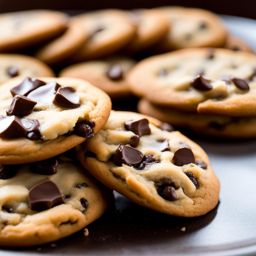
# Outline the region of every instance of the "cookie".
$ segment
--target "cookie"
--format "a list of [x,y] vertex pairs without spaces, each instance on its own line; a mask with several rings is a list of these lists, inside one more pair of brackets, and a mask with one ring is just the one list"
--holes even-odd
[[13,247],[20,246],[28,246],[42,244],[54,241],[72,234],[80,230],[101,216],[105,210],[111,198],[111,193],[99,186],[76,162],[76,164],[69,158],[62,156],[57,158],[47,160],[26,165],[1,166],[0,179],[0,245]]
[[135,66],[130,72],[128,76],[129,83],[133,92],[143,96],[154,104],[164,105],[182,110],[202,113],[242,117],[245,116],[250,117],[256,115],[256,97],[255,66],[256,58],[254,54],[243,52],[236,52],[224,49],[185,49],[149,58],[144,60]]
[[111,103],[109,98],[105,93],[83,80],[67,78],[16,78],[0,86],[0,164],[16,164],[39,161],[58,155],[81,143],[87,138],[91,137],[104,125],[108,118],[111,108]]
[[147,50],[163,39],[169,31],[169,24],[167,19],[159,11],[153,10],[142,9],[140,10],[134,10],[129,13],[130,18],[134,23],[137,27],[137,31],[136,35],[132,41],[122,50],[125,52],[132,54]]
[[161,123],[158,121],[145,116],[130,112],[112,112],[108,121],[104,128],[93,138],[81,147],[79,153],[79,158],[83,166],[89,170],[93,175],[107,186],[126,196],[131,200],[141,205],[167,214],[185,217],[190,217],[203,215],[213,209],[218,204],[219,192],[220,186],[218,180],[214,174],[206,154],[199,146],[178,132],[169,132],[161,129]]
[[82,79],[86,80],[90,82],[104,91],[112,97],[110,98],[115,98],[124,97],[130,95],[130,90],[126,80],[126,76],[131,68],[135,63],[133,60],[125,57],[117,57],[113,58],[91,61],[86,62],[72,65],[64,69],[60,74],[61,77],[73,77]]
[[28,56],[15,54],[0,54],[0,84],[1,84],[15,77],[20,76],[24,77],[29,76],[54,76],[54,74],[52,70],[46,65],[42,62],[34,58]]
[[210,137],[218,137],[228,139],[237,139],[256,138],[256,117],[246,117],[242,118],[236,117],[231,117],[216,115],[197,114],[197,113],[181,111],[173,108],[155,105],[144,99],[141,99],[138,105],[138,111],[143,114],[156,118],[164,122],[170,123],[172,125],[178,128],[184,128],[193,132],[201,136],[202,135]]
[[33,10],[29,11],[25,11],[2,14],[0,16],[0,25],[1,29],[0,34],[0,52],[15,51],[19,49],[22,49],[41,42],[50,38],[57,35],[66,29],[68,18],[66,15],[60,12],[47,10]]
[[[35,56],[37,58],[41,60],[50,65],[52,65],[60,63],[65,60],[69,57],[73,55],[80,47],[82,47],[86,40],[89,36],[89,29],[87,35],[86,34],[86,30],[81,24],[81,23],[75,20],[71,19],[71,20],[68,25],[68,29],[60,36],[46,44],[36,51]],[[80,32],[83,31],[83,33]]]
[[116,52],[129,42],[135,35],[136,29],[132,22],[129,18],[126,12],[119,10],[112,10],[108,9],[108,10],[97,11],[84,14],[82,14],[74,18],[83,25],[87,35],[88,28],[90,34],[89,38],[82,48],[73,56],[72,61],[81,61],[91,59],[100,58],[105,56],[110,55]]
[[159,46],[161,48],[167,51],[170,50],[186,48],[209,47],[219,47],[224,45],[226,40],[227,34],[226,29],[224,25],[220,19],[214,14],[206,10],[193,8],[177,7],[163,7],[161,8],[157,8],[158,11],[168,19],[171,28],[169,33]]
[[235,51],[240,51],[253,52],[252,48],[243,40],[240,38],[236,36],[230,35],[229,34],[226,42],[224,46],[224,48],[226,48]]

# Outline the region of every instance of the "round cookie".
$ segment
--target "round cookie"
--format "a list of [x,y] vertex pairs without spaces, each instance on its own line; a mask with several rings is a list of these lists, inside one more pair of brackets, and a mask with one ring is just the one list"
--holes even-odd
[[137,64],[130,72],[128,76],[129,83],[133,92],[143,96],[150,101],[156,104],[168,106],[183,110],[208,114],[213,114],[242,117],[245,116],[256,116],[256,90],[255,71],[256,55],[245,52],[236,52],[224,49],[184,49],[177,51],[157,56],[146,59]]
[[199,146],[178,132],[170,132],[162,130],[157,126],[161,126],[160,122],[142,115],[130,112],[112,112],[108,121],[104,128],[93,138],[81,147],[78,156],[83,166],[90,171],[93,175],[107,186],[119,192],[138,204],[167,214],[185,217],[190,217],[199,216],[205,214],[214,208],[218,202],[220,186],[218,180],[214,174],[206,154]]
[[20,76],[24,77],[29,76],[54,76],[54,74],[52,70],[46,65],[42,62],[34,58],[28,56],[15,54],[0,54],[0,84],[1,84],[15,77]]
[[246,117],[242,118],[236,117],[231,117],[215,115],[208,115],[200,114],[189,112],[181,111],[171,108],[160,106],[155,105],[144,99],[141,99],[138,105],[138,111],[143,114],[156,118],[164,122],[170,123],[176,127],[188,129],[188,128],[195,133],[202,135],[226,138],[242,139],[249,138],[256,138],[256,117]]
[[2,166],[0,176],[0,245],[13,247],[20,246],[29,246],[41,244],[54,241],[72,234],[80,230],[101,216],[106,209],[111,198],[111,194],[92,179],[82,168],[67,157],[62,156],[55,159],[52,159],[27,165]]
[[185,48],[210,47],[219,47],[224,45],[226,40],[227,34],[226,29],[224,25],[218,17],[214,14],[206,10],[193,8],[177,7],[163,7],[161,8],[157,8],[158,11],[167,18],[170,24],[171,28],[169,33],[163,41],[159,46],[161,48],[167,51],[170,50]]
[[119,10],[105,10],[92,12],[80,15],[74,18],[83,26],[87,33],[89,28],[90,37],[89,38],[82,48],[78,50],[76,54],[72,57],[72,61],[81,61],[91,59],[100,58],[112,54],[120,49],[125,45],[135,36],[136,28],[131,21],[128,16],[126,12]]
[[88,81],[101,89],[111,96],[111,98],[115,98],[124,97],[130,95],[130,89],[128,84],[126,80],[126,76],[129,71],[135,63],[132,59],[124,57],[116,57],[114,58],[109,58],[104,60],[100,60],[90,61],[73,65],[68,67],[61,71],[60,76],[63,77],[73,77],[83,79]]
[[122,50],[129,53],[135,53],[143,51],[148,49],[153,46],[164,38],[169,31],[169,24],[166,18],[159,11],[153,10],[142,9],[140,10],[135,10],[130,12],[129,15],[131,19],[137,27],[137,32],[135,38]]
[[68,18],[65,14],[60,12],[47,10],[32,10],[28,11],[24,11],[2,14],[0,16],[0,25],[1,29],[0,34],[0,52],[13,51],[27,47],[43,41],[53,37],[57,35],[66,29]]
[[68,27],[66,31],[61,36],[56,38],[40,48],[35,54],[35,57],[41,60],[50,65],[57,64],[65,60],[78,50],[81,46],[82,47],[86,40],[89,36],[89,30],[86,36],[86,32],[85,28],[81,25],[81,23],[75,20],[71,19],[68,25]]
[[83,80],[67,78],[28,78],[22,79],[18,78],[4,84],[0,88],[0,100],[1,104],[0,111],[0,164],[17,164],[44,160],[64,152],[83,142],[87,138],[93,137],[95,133],[100,130],[107,120],[111,109],[111,103],[109,97],[102,91]]
[[253,52],[252,48],[243,40],[240,38],[236,36],[230,35],[229,34],[226,42],[224,46],[224,48],[226,48],[235,51],[240,51]]

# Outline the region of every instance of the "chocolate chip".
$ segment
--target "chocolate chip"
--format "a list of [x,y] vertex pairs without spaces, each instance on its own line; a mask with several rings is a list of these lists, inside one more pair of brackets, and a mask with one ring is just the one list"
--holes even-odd
[[156,160],[153,155],[144,155],[143,160],[140,164],[140,165],[137,166],[136,169],[141,170],[146,169],[151,165],[154,163],[159,163],[159,160]]
[[243,91],[249,91],[250,89],[249,85],[245,80],[238,78],[234,78],[231,80],[237,88]]
[[249,81],[254,81],[256,77],[256,68],[254,68],[252,72],[252,73],[248,78]]
[[4,180],[9,179],[15,176],[18,168],[16,167],[18,166],[12,165],[0,165],[0,179]]
[[170,132],[174,130],[173,126],[169,124],[164,122],[165,123],[161,123],[160,128],[161,130]]
[[79,189],[83,188],[88,187],[88,184],[84,182],[83,183],[79,183],[74,186]]
[[191,84],[194,89],[201,91],[208,91],[212,89],[213,88],[211,84],[210,85],[210,81],[206,79],[202,76],[201,75],[197,75],[195,79],[193,80]]
[[191,149],[184,147],[185,148],[181,148],[176,151],[175,151],[173,159],[173,163],[178,166],[182,166],[191,163],[195,163],[195,158],[193,153]]
[[157,145],[157,149],[158,147],[161,152],[170,151],[169,142],[168,140],[162,139],[164,140],[160,140],[156,141],[160,144],[159,145]]
[[85,210],[88,208],[89,204],[88,200],[84,198],[82,198],[81,197],[80,202],[82,206]]
[[93,127],[95,127],[95,123],[91,121],[85,120],[77,122],[74,128],[74,134],[75,134],[82,137],[87,138],[92,138],[94,135]]
[[18,76],[19,75],[19,71],[18,67],[14,66],[9,66],[8,68],[7,66],[6,72],[8,75],[8,76],[12,78]]
[[163,68],[159,70],[158,75],[160,77],[165,77],[169,74],[169,70],[165,68]]
[[137,135],[135,135],[131,137],[129,143],[132,147],[137,147],[138,146],[140,141],[140,137]]
[[199,183],[197,179],[195,177],[192,172],[185,172],[186,175],[191,181],[195,186],[198,190],[199,187]]
[[162,185],[159,187],[158,187],[157,191],[160,196],[165,199],[169,201],[174,201],[178,199],[175,188],[171,185],[167,184],[166,185]]
[[126,145],[119,145],[114,155],[113,156],[113,161],[116,165],[120,166],[123,164],[125,164],[131,166],[137,166],[142,162],[144,157],[142,153],[134,148],[130,146]]
[[204,30],[208,28],[208,23],[204,22],[206,21],[201,21],[198,26],[199,30]]
[[26,96],[32,91],[40,87],[41,86],[45,85],[45,82],[42,81],[37,79],[31,78],[27,77],[29,78],[25,78],[20,84],[16,86],[11,89],[11,93],[13,96],[18,95]]
[[24,116],[28,115],[32,112],[34,107],[37,103],[24,96],[19,95],[15,95],[8,110],[6,111],[7,115]]
[[72,87],[65,87],[61,88],[58,88],[58,89],[54,98],[54,99],[53,103],[63,108],[68,108],[68,109],[72,108],[76,108],[80,106],[80,100],[79,96],[76,92]]
[[230,48],[230,49],[234,51],[241,51],[241,48],[237,45],[235,45]]
[[145,118],[135,121],[126,122],[124,125],[126,130],[127,130],[131,131],[140,136],[147,135],[151,134],[151,129],[150,131],[149,123],[148,119]]
[[26,134],[26,138],[30,139],[31,140],[38,140],[42,137],[39,129],[40,125],[38,120],[25,118],[23,118],[22,117],[21,122],[25,130]]
[[209,50],[207,54],[206,59],[211,60],[213,60],[215,57],[215,51],[213,49],[209,49]]
[[60,87],[60,85],[55,82],[50,82],[46,84],[37,88],[30,92],[27,96],[28,98],[37,102],[48,104],[50,104],[53,102],[56,92]]
[[0,137],[5,138],[16,138],[25,137],[26,133],[26,131],[23,126],[20,119],[18,117],[12,116],[5,116],[7,117],[2,117],[0,120]]
[[196,160],[195,163],[197,165],[201,168],[203,169],[207,169],[207,165],[204,161],[200,160]]
[[2,208],[2,210],[8,213],[14,213],[14,209],[12,207],[7,205],[3,205]]
[[57,159],[53,158],[51,159],[50,159],[34,163],[31,167],[31,170],[35,173],[43,175],[52,175],[56,173],[57,173],[58,166],[58,162]]
[[111,80],[115,81],[119,81],[123,79],[124,77],[124,75],[123,70],[121,65],[117,64],[113,64],[111,65],[110,65],[106,71],[106,76]]
[[28,199],[30,209],[34,211],[41,211],[52,208],[53,207],[60,204],[64,203],[63,198],[63,196],[60,191],[56,185],[56,184],[49,180],[45,180],[35,185],[30,189]]

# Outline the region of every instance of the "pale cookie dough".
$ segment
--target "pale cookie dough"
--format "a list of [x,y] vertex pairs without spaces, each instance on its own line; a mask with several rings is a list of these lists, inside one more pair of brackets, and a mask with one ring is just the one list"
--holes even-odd
[[186,49],[149,58],[142,61],[135,66],[130,72],[128,76],[129,83],[133,92],[144,97],[150,101],[156,104],[174,107],[178,109],[208,114],[213,114],[242,117],[245,116],[256,116],[256,83],[255,79],[256,73],[256,57],[254,54],[245,52],[236,52],[224,49]]
[[[50,174],[37,173],[39,163],[20,166],[1,166],[0,185],[0,245],[14,247],[38,245],[54,241],[72,234],[80,230],[101,216],[106,209],[111,199],[111,194],[97,183],[78,165],[73,162],[68,158],[62,156],[57,158],[58,164],[53,167],[56,173]],[[47,202],[47,197],[54,197],[50,192],[43,190],[35,195],[31,193],[32,188],[46,181],[49,181],[54,183],[59,191],[55,196],[54,204],[50,204],[51,200]],[[3,168],[11,168],[14,173],[13,177],[8,178],[3,176]],[[31,197],[37,196],[37,203],[31,203]],[[44,201],[39,197],[45,197]]]
[[[111,109],[111,103],[109,98],[105,93],[83,80],[67,78],[43,78],[37,78],[48,84],[39,87],[41,90],[52,84],[58,83],[62,88],[69,87],[76,92],[74,98],[78,97],[79,105],[73,108],[68,107],[66,108],[53,104],[53,99],[44,95],[36,100],[36,104],[31,113],[18,118],[29,120],[37,120],[39,123],[39,130],[41,138],[32,140],[21,136],[17,138],[13,138],[13,134],[7,136],[3,136],[3,128],[5,123],[0,119],[0,153],[0,163],[5,164],[10,164],[32,162],[42,160],[59,154],[79,144],[85,140],[87,136],[81,133],[81,129],[87,129],[82,133],[89,131],[89,137],[93,136],[93,134],[100,130],[107,120]],[[6,111],[10,109],[10,105],[13,99],[10,90],[21,83],[24,84],[24,79],[16,78],[7,83],[3,84],[0,88],[0,100],[1,104],[0,111],[0,115],[6,116]],[[79,123],[84,123],[82,128],[77,127]],[[33,100],[32,94],[28,94],[27,97]],[[18,114],[13,114],[7,118],[12,118]],[[13,131],[19,132],[16,127]],[[76,127],[80,131],[76,132]],[[22,108],[16,108],[17,111]],[[30,93],[34,93],[35,90]],[[79,136],[74,134],[80,134]]]
[[[107,186],[119,192],[138,204],[167,214],[186,217],[200,216],[212,210],[218,204],[220,186],[218,180],[214,174],[207,156],[205,152],[196,144],[178,132],[167,132],[157,126],[161,126],[160,122],[142,115],[130,112],[112,112],[108,121],[104,128],[93,138],[80,147],[79,158],[84,167],[90,171],[93,175]],[[148,127],[147,123],[147,119],[150,123]]]
[[66,29],[68,18],[65,14],[60,12],[47,10],[31,10],[29,11],[24,11],[2,14],[0,16],[0,52],[13,51],[18,49],[25,48],[51,38],[57,35]]
[[15,77],[20,76],[24,77],[29,76],[39,77],[40,76],[54,76],[53,72],[47,65],[40,61],[34,58],[28,56],[15,54],[0,54],[0,84],[5,82]]
[[68,67],[61,71],[60,76],[63,77],[71,77],[78,78],[86,80],[90,82],[104,91],[109,94],[111,98],[117,98],[124,97],[130,95],[130,87],[126,80],[126,76],[131,68],[135,65],[135,61],[129,58],[123,57],[114,57],[112,58],[104,59],[100,60],[90,61],[72,65]]

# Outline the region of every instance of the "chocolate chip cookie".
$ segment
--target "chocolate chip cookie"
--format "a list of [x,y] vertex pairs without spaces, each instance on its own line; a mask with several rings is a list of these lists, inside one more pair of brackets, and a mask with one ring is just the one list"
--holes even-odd
[[111,107],[111,103],[109,98],[106,94],[87,82],[78,79],[64,78],[28,78],[13,79],[0,87],[0,162],[2,164],[14,164],[32,162],[47,159],[64,152],[82,142],[87,138],[93,137],[96,132],[105,124],[109,115]]
[[130,95],[130,89],[128,84],[126,80],[126,76],[130,69],[134,66],[135,62],[132,59],[124,57],[113,57],[113,58],[91,61],[86,62],[72,65],[64,69],[60,74],[61,77],[71,77],[80,78],[88,81],[95,85],[104,91],[112,97],[110,98],[117,98],[124,97]]
[[0,167],[0,246],[28,246],[41,244],[57,240],[72,234],[83,228],[96,219],[101,216],[107,207],[110,197],[110,192],[98,185],[80,166],[76,164],[69,158],[65,156],[62,156],[26,165],[13,165]]
[[212,169],[206,153],[196,144],[178,132],[169,132],[165,130],[166,126],[162,125],[159,121],[147,117],[142,115],[130,112],[112,112],[106,125],[96,136],[80,147],[79,158],[84,167],[90,171],[95,177],[111,188],[126,196],[133,201],[141,205],[167,214],[186,217],[199,216],[208,212],[216,206],[218,202],[220,185]]

